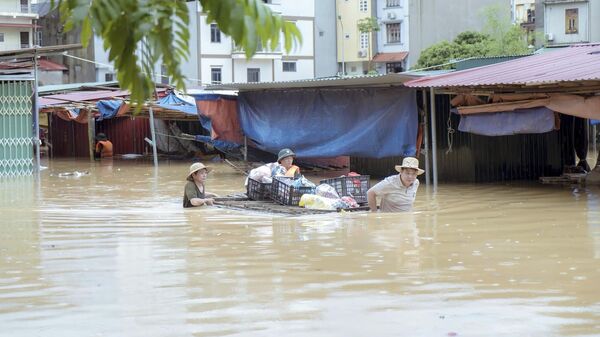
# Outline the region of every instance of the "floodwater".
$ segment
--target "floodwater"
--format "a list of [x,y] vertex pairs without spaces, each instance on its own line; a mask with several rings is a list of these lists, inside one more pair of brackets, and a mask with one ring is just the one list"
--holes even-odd
[[[97,163],[55,160],[36,178],[17,178],[0,182],[0,336],[299,336],[600,336],[600,187],[544,186],[535,183],[491,185],[441,185],[436,195],[422,184],[413,214],[351,213],[294,217],[247,213],[217,208],[182,209],[182,192],[189,162],[161,163],[157,171],[148,162],[120,161]],[[225,164],[215,164],[206,189],[223,195],[242,190],[243,177]],[[64,171],[89,171],[89,175],[60,177]]]

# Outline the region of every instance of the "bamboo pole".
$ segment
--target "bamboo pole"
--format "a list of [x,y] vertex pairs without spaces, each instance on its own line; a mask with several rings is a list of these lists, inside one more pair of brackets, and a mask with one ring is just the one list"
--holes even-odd
[[430,90],[431,124],[432,154],[433,178],[433,188],[435,193],[437,190],[438,179],[437,166],[437,152],[436,129],[436,120],[435,122],[436,115],[435,92],[433,86]]
[[154,119],[153,109],[151,106],[149,109],[150,123],[150,127],[152,140],[153,158],[154,166],[157,167],[158,165],[157,153],[156,142]]
[[89,155],[90,161],[94,162],[95,142],[95,122],[93,114],[91,110],[87,110],[88,118],[88,141]]

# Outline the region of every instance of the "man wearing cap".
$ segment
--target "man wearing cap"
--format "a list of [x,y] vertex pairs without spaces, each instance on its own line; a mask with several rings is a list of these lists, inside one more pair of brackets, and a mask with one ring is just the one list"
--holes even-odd
[[205,191],[205,183],[207,176],[211,169],[202,163],[197,162],[190,166],[184,191],[183,204],[184,208],[207,205],[213,205],[215,197],[219,197],[216,194]]
[[289,148],[285,148],[279,151],[278,158],[278,162],[285,170],[285,176],[294,178],[298,178],[301,176],[299,166],[293,165],[293,161],[296,154]]
[[380,208],[382,212],[395,212],[410,211],[414,202],[419,185],[418,175],[424,173],[424,170],[420,169],[418,159],[411,157],[405,157],[401,165],[396,165],[395,168],[399,173],[398,175],[389,176],[369,189],[367,193],[368,203],[371,211],[377,211],[377,196],[381,197],[381,203]]

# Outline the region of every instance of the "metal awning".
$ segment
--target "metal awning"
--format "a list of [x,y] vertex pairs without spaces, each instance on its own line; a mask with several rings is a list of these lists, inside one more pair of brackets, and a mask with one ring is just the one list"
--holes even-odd
[[207,90],[225,90],[248,91],[288,89],[313,88],[334,88],[357,87],[379,87],[402,86],[405,82],[419,78],[419,76],[405,73],[391,73],[393,74],[377,75],[353,76],[320,78],[301,80],[249,83],[231,83],[212,85],[206,87]]
[[373,62],[379,63],[396,62],[402,62],[407,57],[409,53],[407,52],[397,52],[395,53],[380,53],[376,54],[373,58]]

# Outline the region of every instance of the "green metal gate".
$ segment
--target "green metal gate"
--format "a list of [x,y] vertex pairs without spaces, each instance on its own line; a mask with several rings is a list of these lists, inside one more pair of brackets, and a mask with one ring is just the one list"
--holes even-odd
[[12,176],[29,175],[33,174],[34,163],[33,156],[33,147],[34,143],[33,139],[32,90],[33,80],[0,80],[0,177]]

